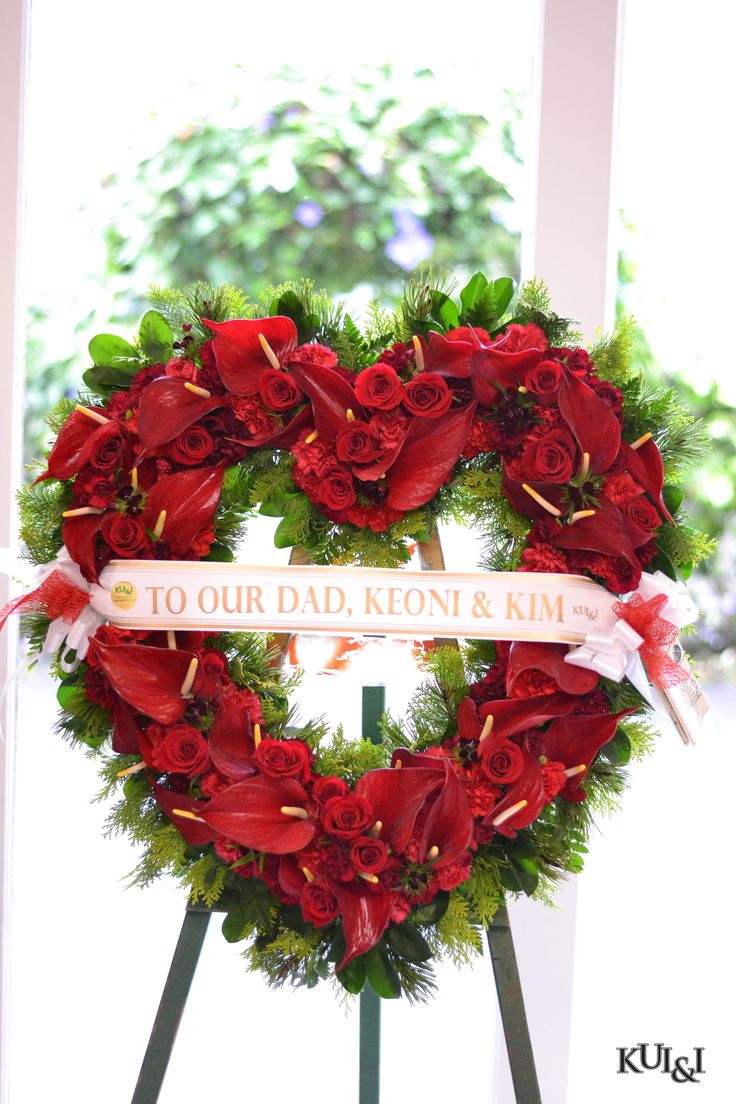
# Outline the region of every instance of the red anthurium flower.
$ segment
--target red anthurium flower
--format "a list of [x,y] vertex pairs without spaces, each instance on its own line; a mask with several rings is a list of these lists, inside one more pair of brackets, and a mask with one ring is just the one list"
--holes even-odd
[[431,331],[427,341],[419,338],[424,360],[424,370],[433,373],[452,378],[468,378],[471,373],[471,358],[475,346],[470,340],[456,339]]
[[570,802],[579,802],[585,799],[586,793],[580,785],[599,750],[613,738],[619,719],[635,711],[629,709],[618,713],[589,715],[579,714],[560,718],[554,721],[543,735],[542,746],[547,759],[562,763],[569,770],[584,766],[585,769],[570,775],[566,784],[559,793]]
[[244,320],[234,320],[217,323],[203,318],[204,324],[214,332],[212,347],[220,377],[228,390],[237,395],[256,395],[259,391],[260,376],[263,369],[278,367],[270,358],[261,340],[263,338],[280,365],[297,346],[298,337],[296,327],[291,319],[279,316],[268,318]]
[[[288,450],[298,440],[301,433],[305,428],[312,428],[314,424],[314,416],[311,406],[307,405],[300,410],[283,428],[273,436],[268,438],[266,442],[271,448]],[[243,443],[247,445],[251,444],[261,446],[265,442],[261,440]]]
[[247,710],[231,698],[223,696],[209,732],[209,751],[214,765],[221,774],[234,781],[241,781],[255,774],[256,768],[253,762],[254,745],[251,722]]
[[559,410],[572,431],[583,454],[587,453],[589,458],[589,472],[593,475],[608,471],[616,458],[621,440],[621,433],[618,421],[609,406],[580,378],[566,370],[562,377],[558,400]]
[[117,694],[136,710],[164,724],[173,724],[183,716],[189,701],[182,697],[180,691],[189,671],[193,654],[175,649],[146,647],[136,644],[109,645],[93,638],[90,642],[90,653],[97,661]]
[[472,741],[479,739],[482,728],[482,724],[478,717],[477,707],[471,698],[467,697],[460,704],[457,711],[457,721],[458,735],[460,739]]
[[336,968],[337,973],[358,955],[367,952],[378,943],[389,924],[391,911],[398,897],[398,892],[371,891],[362,881],[346,882],[329,879],[329,885],[339,903],[346,946],[345,954]]
[[662,498],[662,491],[664,480],[664,468],[660,452],[654,440],[650,438],[635,449],[626,443],[621,441],[621,450],[620,454],[624,461],[626,469],[633,478],[640,484],[653,501],[664,518],[669,521],[673,520]]
[[290,366],[291,374],[301,389],[310,398],[314,416],[315,424],[321,438],[327,441],[333,441],[348,418],[346,411],[350,410],[355,418],[362,421],[367,421],[369,417],[356,397],[354,389],[350,382],[332,369],[316,362],[306,364],[294,363]]
[[477,345],[471,356],[471,379],[474,393],[479,402],[487,406],[494,405],[499,396],[499,389],[523,385],[526,374],[540,362],[546,343],[543,332],[536,327],[525,327],[538,332],[530,335],[529,341],[535,342],[528,347],[524,341],[520,341],[517,331],[522,328],[511,326],[503,337],[489,346],[482,345],[476,335]]
[[278,880],[281,888],[288,896],[298,900],[307,881],[306,876],[295,855],[290,853],[280,856],[278,871]]
[[[483,725],[489,716],[493,717],[492,733],[494,737],[506,737],[515,735],[529,728],[561,715],[568,714],[575,706],[578,700],[575,696],[563,693],[552,693],[521,698],[503,699],[483,703],[478,710]],[[487,755],[488,737],[479,744],[478,754],[481,760]]]
[[483,824],[493,826],[496,832],[509,838],[514,838],[519,830],[531,824],[538,816],[547,801],[544,786],[542,767],[538,759],[523,747],[523,768],[521,776],[507,788],[502,798],[483,819]]
[[429,797],[443,786],[442,762],[438,759],[439,767],[432,763],[410,769],[387,768],[368,771],[355,785],[355,794],[367,798],[373,809],[376,819],[381,821],[380,837],[398,854],[404,851],[413,833],[416,819]]
[[[317,830],[317,821],[308,808],[308,794],[300,784],[292,778],[280,778],[258,775],[230,786],[209,801],[199,814],[216,832],[249,849],[280,855],[300,850],[310,842]],[[297,815],[296,809],[301,809],[305,816]]]
[[189,389],[184,378],[164,377],[151,381],[141,395],[138,417],[138,432],[141,448],[137,458],[138,463],[147,455],[162,445],[172,440],[207,414],[223,405],[223,396],[202,395]]
[[225,466],[221,464],[215,467],[192,469],[162,477],[147,494],[143,514],[144,523],[149,530],[154,530],[162,511],[166,511],[162,535],[168,544],[173,558],[188,553],[193,539],[200,530],[211,521],[219,500]]
[[75,410],[66,420],[60,431],[48,457],[47,469],[35,482],[50,478],[65,480],[72,478],[79,470],[82,451],[87,442],[102,426],[98,421],[79,411]]
[[[428,800],[428,811],[419,846],[419,862],[431,861],[438,869],[453,862],[467,849],[473,835],[473,817],[466,791],[448,759],[443,757],[440,761],[444,768],[444,777],[441,789]],[[408,776],[412,770],[406,770]]]
[[386,502],[391,509],[407,511],[423,505],[435,495],[442,484],[447,482],[466,442],[477,404],[473,402],[465,408],[453,410],[438,420],[416,418],[411,423],[402,448],[387,477],[388,491]]
[[568,505],[564,501],[564,488],[561,484],[544,483],[537,481],[523,481],[514,479],[509,476],[504,466],[504,471],[502,487],[504,493],[516,511],[524,516],[535,520],[550,517],[550,512],[540,503],[538,498],[524,488],[528,487],[563,515],[566,511]]
[[97,582],[98,576],[96,561],[96,546],[97,536],[106,513],[84,515],[65,519],[62,525],[62,539],[72,559],[79,567],[84,577],[90,582]]
[[159,806],[165,814],[175,825],[186,841],[194,846],[203,846],[211,842],[215,834],[207,824],[174,814],[174,810],[179,809],[199,815],[207,803],[191,798],[188,794],[172,791],[154,782],[153,787],[154,796]]
[[555,529],[550,538],[550,544],[565,549],[578,549],[606,554],[622,558],[638,572],[634,585],[639,581],[640,567],[627,525],[620,510],[604,496],[598,497],[594,515],[581,518],[571,524],[564,524]]
[[573,666],[565,662],[564,657],[569,652],[566,644],[527,642],[514,642],[511,647],[506,677],[507,690],[511,693],[517,679],[522,672],[531,669],[538,670],[553,678],[560,690],[569,694],[580,695],[590,692],[597,684],[600,678],[596,672]]
[[124,701],[119,699],[114,706],[112,713],[113,724],[112,745],[113,751],[119,754],[139,754],[142,731],[135,718],[133,711]]

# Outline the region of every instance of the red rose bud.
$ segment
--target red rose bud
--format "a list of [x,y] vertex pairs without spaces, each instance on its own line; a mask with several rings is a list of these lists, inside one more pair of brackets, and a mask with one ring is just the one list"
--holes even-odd
[[523,756],[520,747],[509,739],[496,739],[488,737],[488,749],[483,748],[482,768],[487,777],[494,783],[507,785],[517,780],[521,775],[523,768]]
[[375,818],[371,804],[365,797],[353,795],[342,797],[336,797],[332,799],[322,808],[322,821],[325,831],[339,839],[350,840],[361,835],[374,824]]
[[526,374],[524,381],[524,387],[544,406],[554,405],[560,386],[563,372],[558,362],[551,360],[543,360]]
[[274,778],[293,778],[301,782],[306,782],[310,774],[310,752],[306,744],[298,740],[277,740],[265,736],[255,750],[254,761],[259,770],[264,774]]
[[317,927],[324,926],[337,917],[339,913],[338,901],[332,892],[325,886],[315,881],[305,883],[300,898],[300,904],[304,918]]
[[406,388],[404,396],[404,406],[413,415],[435,419],[440,417],[449,410],[452,400],[452,392],[442,377],[436,373],[422,372],[412,379]]
[[350,472],[345,469],[335,469],[327,475],[319,487],[319,494],[322,502],[330,510],[343,510],[351,506],[357,499]]
[[522,468],[526,479],[547,483],[563,484],[569,482],[575,470],[575,444],[570,435],[562,430],[554,430],[537,440],[531,442],[526,446],[522,459]]
[[150,554],[151,545],[141,516],[131,516],[115,512],[106,516],[102,521],[101,534],[103,539],[117,557],[126,558],[135,558]]
[[289,375],[285,372],[274,369],[267,369],[261,372],[259,379],[259,390],[262,401],[268,409],[276,411],[286,410],[296,405],[303,399],[302,393],[295,385]]
[[627,526],[634,526],[647,532],[651,532],[657,529],[662,522],[654,506],[642,495],[626,503],[623,508],[623,517]]
[[169,729],[161,742],[153,748],[152,759],[155,768],[165,773],[180,773],[191,777],[203,772],[208,765],[209,757],[207,742],[197,729],[187,724],[177,724]]
[[370,873],[375,874],[385,866],[389,856],[388,847],[386,843],[378,839],[362,836],[352,841],[350,852],[350,859],[356,870],[360,873]]
[[206,429],[198,425],[193,425],[179,435],[170,447],[170,456],[175,462],[185,465],[197,465],[203,463],[212,452],[214,448],[214,441]]
[[368,463],[379,458],[383,451],[379,440],[371,432],[370,426],[362,421],[354,420],[343,425],[337,434],[336,443],[336,451],[339,459],[350,464],[363,464]]
[[332,776],[327,776],[317,780],[314,784],[312,790],[312,796],[320,805],[324,805],[333,798],[347,796],[350,792],[350,788],[343,778]]
[[404,395],[404,388],[394,368],[385,364],[378,363],[361,371],[356,378],[355,393],[358,401],[366,406],[380,410],[389,410],[398,406],[401,402]]
[[87,440],[81,450],[79,458],[79,467],[91,466],[100,471],[111,471],[119,467],[122,461],[124,444],[124,432],[119,422],[111,420],[97,429]]

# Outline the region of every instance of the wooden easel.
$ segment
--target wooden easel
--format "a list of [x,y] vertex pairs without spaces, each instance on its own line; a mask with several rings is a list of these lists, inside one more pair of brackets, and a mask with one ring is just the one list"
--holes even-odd
[[[225,910],[187,903],[183,923],[132,1099],[131,1104],[156,1104],[159,1096],[212,913]],[[500,906],[486,932],[514,1090],[517,1104],[542,1104],[508,913],[505,906]],[[360,996],[359,1039],[359,1104],[380,1104],[380,1031],[381,999],[367,988]],[[379,721],[385,706],[385,686],[364,686],[362,694],[362,738],[380,742]],[[445,562],[437,533],[429,543],[418,545],[422,570],[445,570]],[[303,549],[294,549],[289,563],[311,563]],[[289,635],[276,638],[283,655],[288,647]],[[457,640],[442,638],[437,644],[457,647]]]

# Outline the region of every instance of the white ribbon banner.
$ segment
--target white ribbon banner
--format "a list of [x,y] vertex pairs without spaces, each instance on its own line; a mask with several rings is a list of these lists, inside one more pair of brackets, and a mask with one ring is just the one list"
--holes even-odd
[[617,599],[601,586],[582,576],[542,573],[416,571],[388,569],[305,566],[280,567],[198,562],[112,561],[101,574],[100,585],[92,587],[91,605],[98,614],[120,628],[189,630],[208,629],[339,634],[377,634],[416,638],[453,637],[583,643],[590,631],[611,629],[617,619],[611,608]]

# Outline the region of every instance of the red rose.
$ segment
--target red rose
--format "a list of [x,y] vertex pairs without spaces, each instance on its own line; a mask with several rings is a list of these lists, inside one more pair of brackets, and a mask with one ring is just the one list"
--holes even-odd
[[186,465],[198,465],[208,458],[214,449],[214,442],[208,431],[201,426],[195,424],[182,432],[172,443],[170,447],[170,455],[175,462]]
[[[200,731],[188,724],[176,724],[168,729],[162,740],[152,749],[152,758],[153,766],[162,772],[180,773],[191,777],[202,772],[209,763],[209,752],[207,743]],[[147,735],[151,735],[149,726]]]
[[661,525],[661,520],[657,511],[651,503],[642,495],[628,501],[623,508],[623,516],[627,525],[633,526],[648,532],[656,530]]
[[522,751],[518,745],[506,738],[494,739],[488,736],[487,741],[488,750],[484,747],[485,741],[480,744],[481,766],[487,777],[494,783],[506,785],[517,780],[521,776],[524,764]]
[[80,456],[79,467],[90,466],[102,471],[110,471],[119,467],[123,458],[124,434],[119,422],[111,420],[94,432],[89,438],[82,449]]
[[336,797],[342,797],[347,796],[350,792],[349,786],[344,779],[334,776],[327,776],[317,780],[313,785],[312,794],[313,798],[321,805],[325,804],[330,800]]
[[404,395],[404,407],[415,415],[434,419],[440,417],[449,410],[452,400],[452,392],[441,375],[428,372],[422,372],[410,381],[406,388]]
[[375,818],[371,805],[365,797],[352,795],[332,798],[322,809],[322,819],[325,830],[330,834],[340,839],[350,840],[361,835],[374,824]]
[[151,554],[151,544],[146,532],[144,524],[140,515],[132,515],[115,512],[106,516],[102,522],[101,533],[103,539],[116,556],[123,558],[134,558],[143,554]]
[[351,506],[356,500],[356,494],[353,486],[352,475],[347,469],[339,468],[330,472],[319,485],[318,492],[323,503],[330,510],[343,510]]
[[522,459],[522,467],[529,480],[560,484],[569,482],[573,474],[575,463],[575,443],[569,434],[561,430],[554,430],[544,436],[529,443],[525,449]]
[[325,886],[313,880],[305,884],[300,897],[300,906],[305,919],[318,927],[326,925],[337,917],[339,913],[339,908],[337,900],[333,893]]
[[194,686],[194,693],[199,698],[206,699],[215,697],[222,692],[222,681],[227,669],[227,661],[224,653],[214,649],[205,652],[201,655]]
[[308,746],[299,740],[278,740],[267,737],[262,739],[255,751],[254,757],[256,764],[261,772],[271,777],[294,778],[301,782],[306,782],[310,774],[310,752]]
[[404,388],[394,368],[387,364],[378,363],[361,371],[356,378],[355,387],[356,397],[361,404],[377,409],[386,410],[392,409],[400,404],[404,395]]
[[524,384],[528,391],[532,393],[542,405],[552,405],[556,399],[562,379],[562,369],[557,361],[549,360],[543,360],[526,374]]
[[336,441],[336,450],[338,458],[345,462],[353,464],[368,463],[379,458],[383,452],[379,439],[371,434],[370,425],[360,420],[356,419],[342,425],[338,431]]
[[259,388],[261,399],[267,408],[278,411],[285,410],[296,405],[302,398],[302,392],[298,389],[289,375],[285,372],[274,369],[266,369],[261,372],[259,379]]
[[359,873],[377,873],[385,866],[389,856],[387,844],[383,841],[364,836],[360,836],[352,842],[350,850],[350,858],[353,865]]

